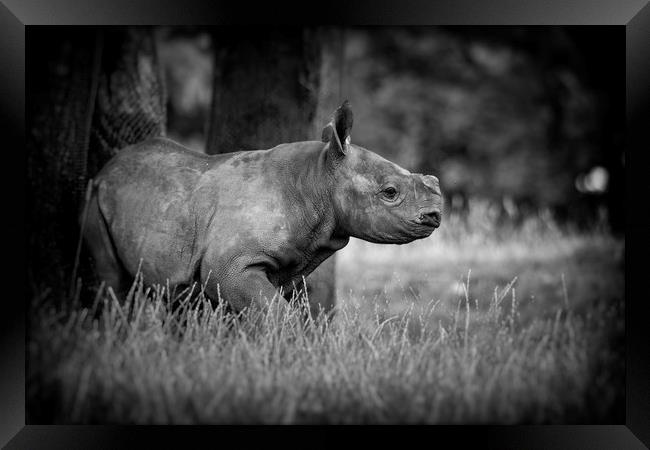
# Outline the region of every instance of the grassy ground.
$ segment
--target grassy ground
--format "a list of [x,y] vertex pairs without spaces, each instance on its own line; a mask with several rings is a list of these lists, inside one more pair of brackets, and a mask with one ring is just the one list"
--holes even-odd
[[600,229],[585,233],[558,228],[547,215],[532,217],[518,225],[499,225],[485,205],[478,205],[467,218],[449,216],[431,238],[402,246],[381,246],[353,240],[340,254],[338,262],[339,311],[331,323],[321,320],[304,322],[300,305],[281,316],[266,316],[264,328],[254,327],[255,317],[230,318],[222,309],[211,310],[199,294],[199,302],[170,313],[170,297],[164,286],[148,290],[137,284],[127,304],[121,306],[107,293],[100,293],[91,307],[71,306],[66,311],[48,306],[47,299],[35,299],[30,314],[32,328],[29,340],[28,421],[66,423],[586,423],[623,421],[624,366],[621,343],[623,337],[624,243]]

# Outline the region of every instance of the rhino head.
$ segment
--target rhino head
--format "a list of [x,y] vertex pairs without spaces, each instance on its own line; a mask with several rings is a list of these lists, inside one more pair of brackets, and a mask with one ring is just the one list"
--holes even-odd
[[435,176],[412,173],[372,152],[349,142],[353,119],[352,111],[347,100],[335,112],[331,122],[323,128],[322,141],[326,143],[327,156],[331,174],[333,187],[332,198],[335,216],[339,227],[344,233],[370,242],[402,244],[429,236],[441,224],[442,196],[438,180]]

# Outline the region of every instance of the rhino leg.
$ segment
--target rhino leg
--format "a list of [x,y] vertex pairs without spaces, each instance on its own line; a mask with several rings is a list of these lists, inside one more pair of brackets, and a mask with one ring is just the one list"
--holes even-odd
[[330,318],[334,313],[334,309],[336,305],[336,291],[335,276],[336,260],[334,254],[319,266],[306,278],[307,290],[311,315],[315,318],[321,313],[327,314]]
[[87,208],[87,216],[85,226],[83,232],[85,243],[91,254],[95,265],[95,271],[99,279],[105,282],[106,288],[111,287],[116,296],[119,300],[123,300],[127,293],[132,280],[130,276],[126,272],[118,258],[112,239],[108,230],[106,222],[101,210],[96,192],[91,198]]
[[[265,299],[270,301],[278,293],[274,285],[269,281],[263,267],[256,265],[250,266],[245,264],[246,258],[228,258],[229,264],[226,270],[220,271],[219,259],[212,256],[216,253],[213,249],[209,249],[201,263],[200,274],[201,285],[205,285],[205,295],[214,303],[225,299],[234,312],[239,312],[248,307],[259,308],[266,311]],[[286,302],[282,301],[278,303],[280,308],[284,307]]]

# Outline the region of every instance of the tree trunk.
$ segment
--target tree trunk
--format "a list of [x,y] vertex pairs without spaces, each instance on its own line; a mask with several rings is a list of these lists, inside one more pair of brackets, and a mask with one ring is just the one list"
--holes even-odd
[[[252,32],[228,28],[220,30],[213,35],[216,59],[211,115],[206,150],[210,154],[224,153],[243,150],[267,149],[282,143],[309,140],[319,140],[322,128],[337,105],[332,96],[330,84],[335,82],[332,44],[327,39],[329,33],[322,30],[261,27]],[[312,312],[321,307],[328,312],[335,306],[335,256],[331,256],[307,278],[308,291]],[[327,115],[323,114],[325,104],[328,106]]]
[[47,287],[56,290],[64,286],[75,249],[78,236],[76,222],[86,176],[86,160],[89,135],[89,120],[92,116],[94,105],[93,100],[96,89],[94,74],[97,65],[96,50],[98,42],[96,33],[87,29],[65,29],[61,32],[46,28],[27,31],[27,119],[28,215],[28,271],[30,279],[29,288],[36,293]]
[[87,183],[118,150],[128,145],[165,132],[165,106],[162,79],[158,67],[153,36],[149,28],[91,28],[57,29],[48,28],[28,30],[27,124],[28,208],[28,257],[29,289],[32,295],[47,287],[54,292],[65,292],[70,280],[80,234],[78,223],[81,204]]
[[95,110],[92,123],[89,161],[90,165],[89,170],[91,176],[98,172],[105,163],[121,149],[151,137],[164,136],[166,131],[166,107],[163,72],[158,60],[153,31],[149,28],[130,28],[107,29],[103,34],[103,46],[102,69],[99,76]]

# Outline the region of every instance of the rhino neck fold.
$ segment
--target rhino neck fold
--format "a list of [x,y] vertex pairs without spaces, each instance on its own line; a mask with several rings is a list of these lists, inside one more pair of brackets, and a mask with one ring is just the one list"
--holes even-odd
[[325,145],[319,142],[300,143],[289,156],[291,159],[283,165],[282,174],[286,180],[284,197],[287,202],[287,209],[300,223],[301,228],[308,231],[310,242],[307,246],[313,248],[329,249],[333,252],[344,246],[348,242],[341,243],[340,231],[333,206],[333,189],[334,177]]

